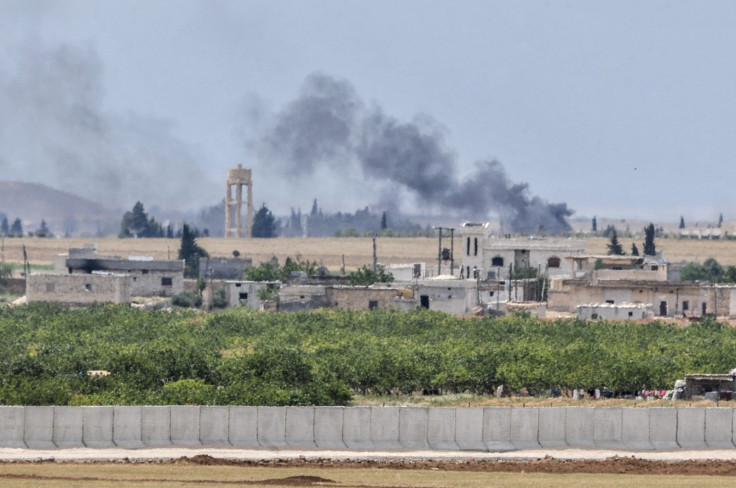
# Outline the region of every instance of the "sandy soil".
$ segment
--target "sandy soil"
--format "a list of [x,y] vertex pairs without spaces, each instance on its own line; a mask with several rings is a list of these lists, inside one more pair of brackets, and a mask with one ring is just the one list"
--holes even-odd
[[566,473],[581,473],[682,474],[736,476],[736,449],[679,450],[675,451],[627,451],[588,449],[544,449],[494,453],[445,451],[364,451],[245,449],[215,447],[211,448],[197,448],[97,449],[79,448],[44,450],[0,448],[0,463],[29,462],[68,462],[181,463],[211,465],[228,465],[286,467],[388,467],[396,469],[440,469],[445,470]]

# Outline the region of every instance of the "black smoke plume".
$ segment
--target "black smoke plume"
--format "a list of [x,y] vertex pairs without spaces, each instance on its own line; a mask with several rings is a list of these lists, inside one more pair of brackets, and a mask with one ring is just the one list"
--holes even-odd
[[474,172],[461,182],[457,175],[457,155],[445,145],[443,132],[428,116],[417,117],[411,122],[402,122],[387,115],[376,105],[366,106],[350,83],[320,74],[313,74],[306,79],[298,98],[287,105],[265,124],[265,134],[250,144],[263,162],[267,162],[287,175],[309,175],[325,166],[338,178],[347,172],[358,170],[380,191],[388,188],[407,191],[422,207],[451,212],[461,218],[484,219],[495,213],[500,217],[508,231],[555,234],[571,230],[567,220],[572,213],[565,203],[551,204],[529,193],[528,184],[510,182],[503,167],[495,160],[477,162]]

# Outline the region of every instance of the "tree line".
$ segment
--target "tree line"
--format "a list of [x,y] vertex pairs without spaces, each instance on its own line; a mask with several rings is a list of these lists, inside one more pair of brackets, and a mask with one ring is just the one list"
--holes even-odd
[[[122,306],[100,305],[82,309],[37,304],[0,310],[0,405],[220,404],[227,405],[347,405],[356,393],[388,395],[422,392],[426,394],[464,392],[491,394],[500,385],[527,389],[534,394],[576,388],[606,388],[615,392],[671,388],[675,380],[687,373],[724,373],[732,369],[736,351],[736,329],[709,319],[685,328],[659,322],[640,324],[601,321],[559,320],[547,323],[521,314],[498,318],[465,319],[423,309],[412,312],[327,310],[288,314],[274,314],[242,309],[207,314],[193,311],[144,311]],[[90,370],[108,370],[109,376],[90,376]]]

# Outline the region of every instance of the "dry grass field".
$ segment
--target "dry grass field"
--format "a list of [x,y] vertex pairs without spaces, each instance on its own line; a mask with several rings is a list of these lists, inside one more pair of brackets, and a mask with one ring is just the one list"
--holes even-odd
[[[281,263],[288,256],[313,260],[333,270],[339,270],[344,255],[346,269],[350,270],[372,263],[372,243],[370,238],[305,238],[243,239],[203,238],[197,241],[214,257],[232,257],[233,251],[238,250],[243,257],[251,257],[256,264],[276,256]],[[158,259],[176,258],[180,243],[179,239],[92,239],[88,238],[54,239],[25,238],[21,239],[5,239],[1,258],[8,262],[22,263],[24,245],[31,264],[48,264],[52,262],[54,255],[66,252],[71,247],[80,247],[89,242],[95,243],[100,253],[106,254],[151,256]],[[736,240],[657,239],[654,243],[668,261],[701,261],[713,257],[723,265],[736,265]],[[422,262],[434,264],[437,258],[438,242],[436,238],[378,238],[377,243],[378,261],[386,264]],[[606,254],[607,238],[593,238],[586,240],[586,252],[596,255]],[[455,238],[455,256],[461,257],[461,238]],[[632,240],[621,238],[625,250],[630,250]],[[443,248],[449,244],[448,240],[443,240]],[[643,243],[636,242],[641,250]]]
[[518,463],[504,462],[468,463],[458,464],[429,461],[397,464],[367,463],[357,466],[353,463],[300,463],[277,467],[255,466],[234,462],[218,462],[210,457],[214,465],[198,465],[182,460],[171,463],[60,463],[51,462],[10,464],[0,465],[0,486],[25,487],[144,487],[223,486],[368,488],[391,487],[414,488],[437,487],[523,487],[534,486],[557,487],[654,487],[664,485],[678,487],[733,486],[732,466],[727,462],[671,463],[655,463],[623,458],[589,462],[545,460]]

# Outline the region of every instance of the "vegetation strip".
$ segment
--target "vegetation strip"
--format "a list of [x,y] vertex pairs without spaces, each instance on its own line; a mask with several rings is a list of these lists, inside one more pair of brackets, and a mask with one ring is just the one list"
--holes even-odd
[[[123,306],[95,306],[79,310],[41,304],[22,307],[0,308],[0,404],[7,405],[348,405],[355,393],[379,395],[473,393],[491,395],[500,384],[527,390],[534,395],[546,395],[553,389],[563,393],[573,388],[599,388],[621,394],[646,389],[666,389],[686,373],[724,373],[733,368],[736,355],[736,329],[709,319],[684,327],[658,322],[642,324],[571,320],[541,321],[521,314],[501,318],[465,319],[429,311],[412,312],[327,310],[288,314],[270,314],[243,309],[207,314],[190,311],[142,311]],[[92,371],[105,371],[111,374],[88,374]]]

